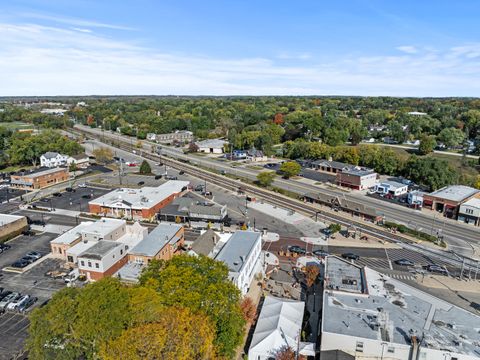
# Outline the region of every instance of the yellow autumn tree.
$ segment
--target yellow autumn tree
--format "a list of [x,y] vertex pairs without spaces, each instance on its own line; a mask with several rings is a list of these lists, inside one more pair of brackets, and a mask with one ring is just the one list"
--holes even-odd
[[100,358],[107,360],[127,359],[132,360],[157,359],[175,359],[179,360],[202,359],[216,359],[216,354],[214,345],[215,329],[208,317],[202,314],[195,314],[184,308],[166,307],[155,323],[149,323],[125,330],[119,337],[100,346]]

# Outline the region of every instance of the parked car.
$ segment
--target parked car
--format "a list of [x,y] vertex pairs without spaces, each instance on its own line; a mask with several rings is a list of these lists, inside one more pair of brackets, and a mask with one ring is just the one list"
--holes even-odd
[[80,183],[82,184],[78,184],[78,187],[81,188],[85,188],[88,186],[84,183]]
[[447,275],[449,274],[447,269],[443,266],[442,266],[435,264],[431,264],[426,266],[426,270],[433,273],[439,273],[437,274]]
[[138,165],[134,162],[126,162],[126,165],[129,167],[134,167]]
[[33,225],[45,226],[46,222],[45,224],[45,221],[41,220],[32,220],[31,223]]
[[342,258],[350,260],[357,260],[361,257],[359,255],[352,253],[344,253],[340,256],[342,256]]
[[81,196],[83,199],[89,199],[93,196],[90,194],[85,194]]
[[185,171],[181,170],[180,172],[179,170],[179,175],[184,175],[185,173]]
[[210,191],[202,191],[201,195],[206,196],[211,196],[212,194],[212,192]]
[[34,236],[36,233],[34,231],[28,230],[26,230],[22,232],[22,235],[27,236]]
[[75,192],[76,190],[75,189],[71,187],[67,187],[65,190],[67,191],[65,192]]
[[299,246],[295,245],[293,246],[289,246],[288,249],[290,252],[300,254],[306,254],[306,249],[303,248]]
[[0,310],[5,310],[9,303],[10,303],[20,297],[20,294],[16,292],[15,292],[8,295],[0,301]]
[[138,186],[141,186],[145,184],[145,182],[144,181],[140,181],[139,183],[138,181]]
[[27,302],[30,297],[29,295],[24,295],[20,297],[19,297],[8,304],[6,308],[8,310],[16,310],[19,306],[25,304],[23,303]]
[[60,197],[63,195],[59,192],[56,192],[52,194],[54,197]]
[[405,266],[413,266],[415,265],[414,262],[411,261],[407,259],[397,259],[399,260],[395,260],[394,263],[398,265]]
[[35,258],[38,260],[39,259],[43,256],[42,254],[36,251],[31,251],[27,253],[26,256],[30,257]]
[[33,305],[38,299],[37,297],[32,297],[30,296],[27,300],[20,304],[19,305],[17,308],[18,311],[23,312],[25,311]]
[[329,255],[329,253],[327,251],[323,250],[319,249],[321,250],[317,250],[313,251],[313,254],[320,257],[325,257]]
[[11,291],[3,290],[2,291],[0,294],[0,301],[4,299],[4,298],[12,293]]
[[161,162],[160,162],[156,165],[158,166],[162,166],[165,165]]
[[19,260],[23,260],[26,261],[30,264],[36,261],[37,259],[33,257],[28,256],[24,256]]
[[202,192],[204,189],[204,185],[200,184],[198,185],[194,188],[194,191],[198,192]]
[[16,261],[11,265],[11,267],[18,268],[23,268],[30,264],[30,262],[26,260],[21,259]]
[[10,249],[12,247],[8,244],[0,244],[0,248],[1,252],[5,251]]
[[155,180],[161,179],[163,176],[164,175],[156,175],[155,178]]
[[167,180],[178,180],[177,176],[167,175],[166,174],[164,178]]

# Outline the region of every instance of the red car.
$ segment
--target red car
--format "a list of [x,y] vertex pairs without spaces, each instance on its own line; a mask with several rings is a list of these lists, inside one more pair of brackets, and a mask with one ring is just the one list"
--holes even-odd
[[135,167],[136,165],[137,164],[133,162],[129,162],[125,164],[130,167]]

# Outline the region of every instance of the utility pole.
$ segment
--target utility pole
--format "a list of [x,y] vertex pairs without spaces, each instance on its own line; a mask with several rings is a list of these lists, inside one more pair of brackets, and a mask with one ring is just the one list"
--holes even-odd
[[123,161],[118,162],[120,163],[119,174],[119,184],[122,185],[122,181],[123,169]]

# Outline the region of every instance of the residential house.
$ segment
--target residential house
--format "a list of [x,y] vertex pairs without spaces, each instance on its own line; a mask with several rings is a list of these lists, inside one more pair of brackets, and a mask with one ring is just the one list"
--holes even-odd
[[217,255],[215,259],[219,261],[223,261],[229,268],[229,279],[239,288],[243,295],[247,293],[253,280],[255,275],[262,272],[262,264],[260,255],[262,246],[261,233],[252,231],[236,231],[230,238]]
[[47,152],[40,156],[40,161],[41,167],[54,168],[54,167],[65,166],[67,163],[68,155],[63,155],[57,152]]
[[208,229],[202,234],[194,240],[193,244],[191,246],[190,253],[196,255],[202,255],[212,257],[213,251],[218,244],[221,238],[213,229]]
[[407,197],[407,202],[411,207],[420,208],[423,206],[423,199],[426,192],[418,191],[420,190],[416,190],[414,191],[408,192]]
[[83,154],[73,155],[68,157],[66,163],[69,166],[73,164],[75,164],[76,168],[79,169],[83,169],[88,168],[90,164],[89,158],[85,153],[81,153]]
[[252,162],[264,162],[268,160],[268,158],[263,152],[263,151],[253,148],[253,149],[247,151],[246,157],[247,161]]

